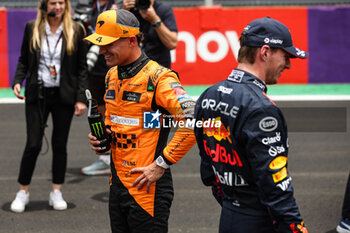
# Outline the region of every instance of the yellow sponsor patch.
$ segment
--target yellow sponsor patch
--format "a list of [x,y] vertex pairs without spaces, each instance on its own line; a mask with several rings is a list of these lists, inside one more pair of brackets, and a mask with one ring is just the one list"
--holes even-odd
[[280,156],[276,158],[269,164],[269,168],[275,170],[283,168],[286,165],[287,161],[287,157],[285,156]]
[[287,170],[285,166],[283,169],[276,173],[272,175],[274,182],[276,183],[286,178],[287,176]]

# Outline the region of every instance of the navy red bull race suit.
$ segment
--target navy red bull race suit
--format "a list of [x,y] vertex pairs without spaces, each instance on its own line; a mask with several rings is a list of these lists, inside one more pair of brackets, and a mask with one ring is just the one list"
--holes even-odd
[[[159,117],[158,112],[173,117],[176,122],[186,120],[186,116],[192,118],[195,103],[182,87],[176,73],[170,69],[166,68],[151,60],[144,53],[138,60],[126,67],[112,67],[106,76],[106,91],[105,98],[106,105],[105,124],[112,129],[113,141],[111,145],[111,181],[109,207],[112,232],[124,233],[129,232],[153,232],[167,232],[167,223],[173,196],[173,187],[170,169],[166,169],[164,175],[156,182],[151,185],[149,194],[145,186],[139,190],[137,186],[132,187],[133,182],[141,175],[137,173],[133,174],[129,173],[132,168],[149,166],[160,155],[168,165],[174,164],[180,160],[195,143],[195,137],[192,128],[178,128],[169,144],[167,141],[170,128],[166,128],[161,121],[154,121]],[[144,118],[151,113],[153,114],[151,118]],[[150,119],[149,123],[144,121]]]
[[307,229],[303,226],[303,222],[293,195],[292,179],[287,170],[288,139],[286,122],[281,112],[274,102],[267,97],[265,84],[258,78],[242,70],[234,69],[227,79],[209,88],[201,95],[196,104],[195,113],[196,121],[208,122],[201,127],[196,124],[195,133],[201,156],[201,177],[204,184],[213,187],[213,193],[222,206],[222,211],[220,223],[220,232],[250,233],[269,233],[273,232],[286,233],[306,233]]

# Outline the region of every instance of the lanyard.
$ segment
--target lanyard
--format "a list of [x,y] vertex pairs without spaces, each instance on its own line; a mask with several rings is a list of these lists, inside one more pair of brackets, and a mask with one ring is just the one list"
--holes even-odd
[[54,48],[53,53],[51,53],[49,44],[48,35],[45,33],[47,45],[48,46],[48,50],[50,61],[50,63],[48,64],[52,65],[54,56],[56,51],[56,49],[60,40],[61,40],[63,32],[62,34],[62,31],[58,39]]

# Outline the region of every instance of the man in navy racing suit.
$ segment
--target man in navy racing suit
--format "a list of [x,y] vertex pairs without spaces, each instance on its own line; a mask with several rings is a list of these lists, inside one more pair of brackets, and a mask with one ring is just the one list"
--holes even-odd
[[240,40],[241,46],[238,57],[238,67],[234,69],[227,79],[210,87],[201,95],[196,104],[195,112],[196,122],[195,133],[201,157],[201,177],[204,184],[212,187],[214,196],[222,206],[219,233],[307,233],[294,198],[290,175],[287,170],[288,139],[286,122],[281,112],[274,102],[266,95],[266,84],[276,84],[283,70],[290,68],[290,58],[306,58],[308,53],[292,46],[292,39],[288,28],[277,20],[267,17],[255,20],[248,24],[243,31]]

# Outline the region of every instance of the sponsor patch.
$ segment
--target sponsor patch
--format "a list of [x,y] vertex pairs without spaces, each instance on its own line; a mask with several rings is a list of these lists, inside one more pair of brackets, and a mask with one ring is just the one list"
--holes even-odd
[[194,114],[194,108],[191,108],[183,110],[183,112],[185,115],[185,117],[189,117],[193,118]]
[[149,78],[147,86],[147,91],[154,91],[154,87],[155,89],[154,84],[151,78]]
[[130,83],[130,84],[127,85],[129,86],[133,86],[138,87],[144,85],[142,83],[140,84],[134,84]]
[[306,56],[306,55],[305,51],[301,50],[297,48],[295,48],[297,52],[297,55],[304,57]]
[[110,117],[112,122],[117,124],[124,125],[135,126],[139,126],[139,119],[137,118],[123,117],[115,115],[111,115]]
[[123,79],[127,77],[128,75],[128,73],[126,72],[122,72],[118,75],[122,76],[120,77],[123,78]]
[[182,88],[173,88],[173,90],[176,96],[184,95],[187,94],[185,90]]
[[217,178],[218,183],[229,186],[246,186],[248,185],[246,181],[244,180],[242,176],[236,173],[232,172],[224,172],[224,174],[222,174],[216,170],[214,166],[212,164],[213,171]]
[[231,118],[236,118],[239,110],[239,107],[235,106],[230,106],[230,104],[225,102],[220,101],[217,103],[218,102],[214,99],[203,99],[201,103],[202,108],[204,109],[208,109],[217,112],[215,111],[219,111],[222,114],[229,116],[233,117]]
[[232,81],[240,83],[241,82],[244,75],[244,72],[242,71],[237,70],[233,70],[231,74],[229,75],[228,79]]
[[278,172],[272,175],[272,177],[275,183],[277,183],[281,181],[287,177],[287,170],[285,166],[283,169],[282,169]]
[[273,144],[277,142],[280,142],[281,140],[281,135],[280,135],[281,133],[280,132],[276,132],[276,135],[272,137],[267,137],[262,139],[261,142],[265,145]]
[[186,108],[194,107],[196,103],[192,100],[189,101],[181,102],[180,105],[183,110],[188,109]]
[[131,167],[135,167],[136,166],[136,162],[134,161],[122,161],[122,165],[124,166]]
[[[109,87],[110,75],[108,71],[108,75],[105,81],[105,89],[107,90]],[[113,83],[114,85],[114,82]]]
[[288,160],[286,156],[280,156],[276,158],[269,164],[269,168],[275,170],[277,170],[282,168],[286,166],[287,162],[287,160]]
[[219,92],[221,92],[225,94],[231,94],[233,90],[232,88],[228,88],[223,86],[219,86],[217,90]]
[[279,187],[282,191],[286,191],[290,184],[292,179],[293,178],[289,177],[287,179],[278,184],[277,183],[277,187]]
[[204,148],[207,155],[211,158],[213,162],[223,164],[228,164],[232,166],[244,167],[243,166],[243,164],[236,150],[230,149],[233,151],[227,151],[225,147],[221,146],[218,142],[215,146],[215,149],[210,148],[210,146],[208,146],[208,144],[207,140],[203,140],[204,144]]
[[214,127],[210,125],[209,127],[203,127],[203,134],[207,135],[209,137],[213,137],[217,140],[215,141],[228,140],[231,144],[232,142],[232,141],[230,137],[230,128],[229,126],[225,127],[225,126],[221,121],[221,117],[216,117],[214,121],[215,123],[219,123],[220,125],[220,127]]
[[114,100],[115,98],[115,90],[108,90],[106,94],[105,99],[107,99]]
[[169,83],[169,84],[172,89],[177,88],[182,88],[181,84],[177,82],[173,82]]
[[266,44],[281,44],[282,46],[283,40],[279,39],[269,38],[265,38],[264,41]]
[[192,100],[192,98],[187,94],[183,94],[185,95],[178,95],[177,98],[179,102],[182,102],[188,100]]
[[274,130],[278,127],[278,123],[277,119],[271,116],[270,116],[263,118],[259,123],[259,127],[262,131],[266,132],[270,132]]
[[123,94],[122,100],[133,102],[139,103],[141,97],[141,93],[132,92],[124,91]]
[[274,157],[281,153],[284,153],[285,151],[285,149],[283,145],[279,146],[273,147],[275,146],[270,146],[269,151],[268,151],[270,156]]
[[264,91],[265,91],[265,87],[264,84],[263,84],[257,80],[254,80],[253,83],[257,86]]

